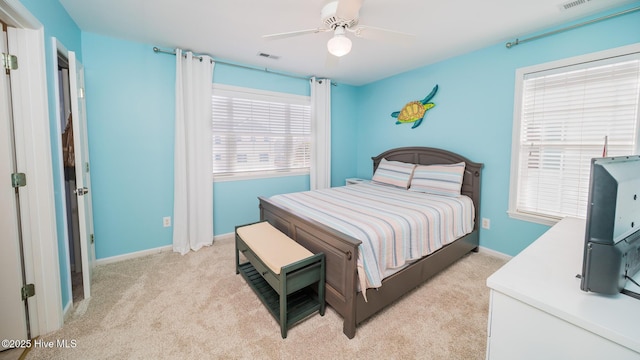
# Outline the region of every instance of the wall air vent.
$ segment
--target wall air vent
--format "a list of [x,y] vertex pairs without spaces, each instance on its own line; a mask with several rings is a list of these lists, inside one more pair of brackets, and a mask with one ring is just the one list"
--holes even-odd
[[258,52],[260,53],[256,54],[260,57],[267,58],[271,59],[276,60],[280,58],[280,56],[278,56],[262,52]]
[[564,11],[569,10],[582,5],[588,4],[588,3],[594,1],[592,0],[573,0],[560,4],[559,7],[561,11]]

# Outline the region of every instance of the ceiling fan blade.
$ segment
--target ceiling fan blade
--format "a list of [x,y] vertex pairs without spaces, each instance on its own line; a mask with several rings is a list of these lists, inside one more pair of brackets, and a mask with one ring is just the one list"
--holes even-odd
[[349,20],[357,18],[358,14],[364,0],[339,0],[338,3],[336,12],[335,16],[342,19]]
[[356,37],[364,38],[367,39],[378,40],[387,42],[400,43],[404,45],[408,45],[412,43],[415,39],[415,35],[391,30],[380,28],[368,26],[362,26],[360,25],[353,29],[346,29],[349,31],[354,33]]
[[279,33],[267,35],[263,35],[262,38],[264,39],[271,40],[275,40],[293,37],[303,35],[311,34],[328,31],[329,29],[320,28],[317,28],[313,29],[309,29],[289,32]]

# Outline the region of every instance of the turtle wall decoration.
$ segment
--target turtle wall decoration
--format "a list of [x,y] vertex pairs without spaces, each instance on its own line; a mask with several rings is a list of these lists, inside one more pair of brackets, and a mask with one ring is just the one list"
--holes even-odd
[[396,124],[411,123],[415,123],[410,129],[414,129],[421,124],[427,111],[435,106],[435,104],[429,101],[433,98],[438,90],[438,86],[437,83],[430,93],[423,99],[409,102],[399,111],[393,112],[391,116],[398,119]]

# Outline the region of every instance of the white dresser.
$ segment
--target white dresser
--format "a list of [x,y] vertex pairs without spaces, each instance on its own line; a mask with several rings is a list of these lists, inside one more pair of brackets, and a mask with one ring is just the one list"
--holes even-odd
[[580,359],[609,360],[640,359],[640,300],[621,294],[609,296],[583,292],[580,288],[580,279],[575,276],[581,273],[584,241],[585,220],[566,218],[554,226],[533,243],[486,280],[491,295],[488,325],[487,359],[495,360],[532,359]]

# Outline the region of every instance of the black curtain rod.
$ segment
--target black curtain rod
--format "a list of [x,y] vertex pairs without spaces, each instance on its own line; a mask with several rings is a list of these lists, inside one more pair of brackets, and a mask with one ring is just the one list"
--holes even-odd
[[[209,55],[206,56],[212,57],[213,62],[227,65],[245,69],[257,71],[263,71],[269,73],[298,79],[309,80],[311,79],[311,77],[307,77],[278,72],[270,70],[267,68],[261,68],[246,66],[228,62],[213,59],[213,57]],[[176,55],[176,52],[172,50],[170,51],[161,49],[157,47],[153,47],[153,51],[156,53],[163,53],[165,54]],[[195,54],[194,57],[199,57],[202,61],[202,54]]]

